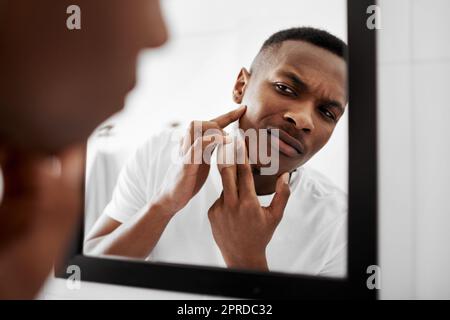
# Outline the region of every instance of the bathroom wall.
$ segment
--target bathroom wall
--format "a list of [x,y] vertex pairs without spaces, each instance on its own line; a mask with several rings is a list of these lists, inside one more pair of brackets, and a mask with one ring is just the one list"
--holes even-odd
[[381,298],[450,298],[450,204],[449,200],[450,182],[450,148],[448,126],[450,111],[447,95],[450,87],[450,43],[448,34],[450,27],[448,16],[450,9],[450,0],[381,0],[380,4],[382,29],[379,33],[379,75],[378,79],[379,113],[379,238],[379,252],[382,276]]

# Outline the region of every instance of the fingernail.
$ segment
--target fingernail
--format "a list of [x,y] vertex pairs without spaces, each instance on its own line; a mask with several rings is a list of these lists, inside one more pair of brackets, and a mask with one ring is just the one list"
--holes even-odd
[[287,172],[282,175],[282,179],[283,183],[288,184],[289,184],[289,173]]

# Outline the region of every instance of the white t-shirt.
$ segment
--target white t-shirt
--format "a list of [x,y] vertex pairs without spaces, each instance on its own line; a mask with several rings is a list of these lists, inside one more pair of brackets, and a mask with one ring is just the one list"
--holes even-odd
[[[291,194],[282,219],[274,233],[266,251],[270,271],[288,272],[311,275],[346,276],[347,236],[347,195],[328,180],[325,176],[310,168],[300,167],[292,175],[290,184]],[[223,186],[214,155],[212,156],[210,173],[204,185],[197,195],[179,212],[170,221],[152,252],[146,260],[152,261],[227,267],[214,240],[207,214],[209,208],[220,195]],[[173,168],[172,153],[177,151],[182,132],[177,130],[167,130],[153,137],[143,144],[127,162],[120,174],[112,198],[103,213],[122,223],[144,208],[163,183],[167,172]],[[258,197],[261,205],[269,205],[273,195]]]

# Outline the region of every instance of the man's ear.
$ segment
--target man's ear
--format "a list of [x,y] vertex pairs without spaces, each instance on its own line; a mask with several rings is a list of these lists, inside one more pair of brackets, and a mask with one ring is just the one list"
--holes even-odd
[[240,71],[235,83],[233,91],[233,101],[238,104],[242,103],[243,98],[244,94],[249,82],[250,78],[250,73],[244,68],[243,67]]

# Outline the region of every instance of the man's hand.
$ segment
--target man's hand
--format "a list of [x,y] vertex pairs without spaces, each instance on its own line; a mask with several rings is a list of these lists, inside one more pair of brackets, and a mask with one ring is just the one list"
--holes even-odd
[[88,237],[87,247],[91,253],[131,257],[145,259],[152,251],[159,240],[166,227],[174,215],[182,209],[201,188],[206,180],[210,169],[209,158],[214,148],[225,143],[231,138],[227,138],[223,128],[240,118],[245,113],[245,106],[209,121],[192,122],[187,134],[180,141],[180,154],[181,158],[169,167],[162,186],[157,193],[150,201],[147,209],[122,224],[110,218],[102,218]]
[[276,192],[269,207],[261,207],[256,194],[252,173],[245,148],[245,143],[238,140],[237,149],[244,153],[246,159],[245,164],[219,165],[223,188],[222,194],[211,207],[207,213],[211,224],[213,236],[228,267],[245,269],[268,270],[266,255],[266,248],[269,243],[276,228],[281,219],[290,194],[288,173],[284,173],[277,179]]
[[245,113],[246,107],[241,105],[241,107],[218,117],[210,121],[193,121],[190,126],[186,135],[181,142],[181,151],[182,161],[169,170],[168,175],[165,179],[165,182],[153,203],[164,209],[170,217],[182,209],[197,193],[201,188],[206,180],[209,173],[210,165],[209,158],[214,148],[218,145],[229,143],[231,141],[223,130],[228,125],[238,120]]
[[4,195],[0,205],[0,299],[33,299],[51,271],[53,263],[61,259],[71,237],[74,233],[77,220],[82,212],[82,179],[84,171],[83,161],[84,147],[78,146],[69,149],[54,158],[20,153],[9,150],[1,150],[0,155],[4,180]]

